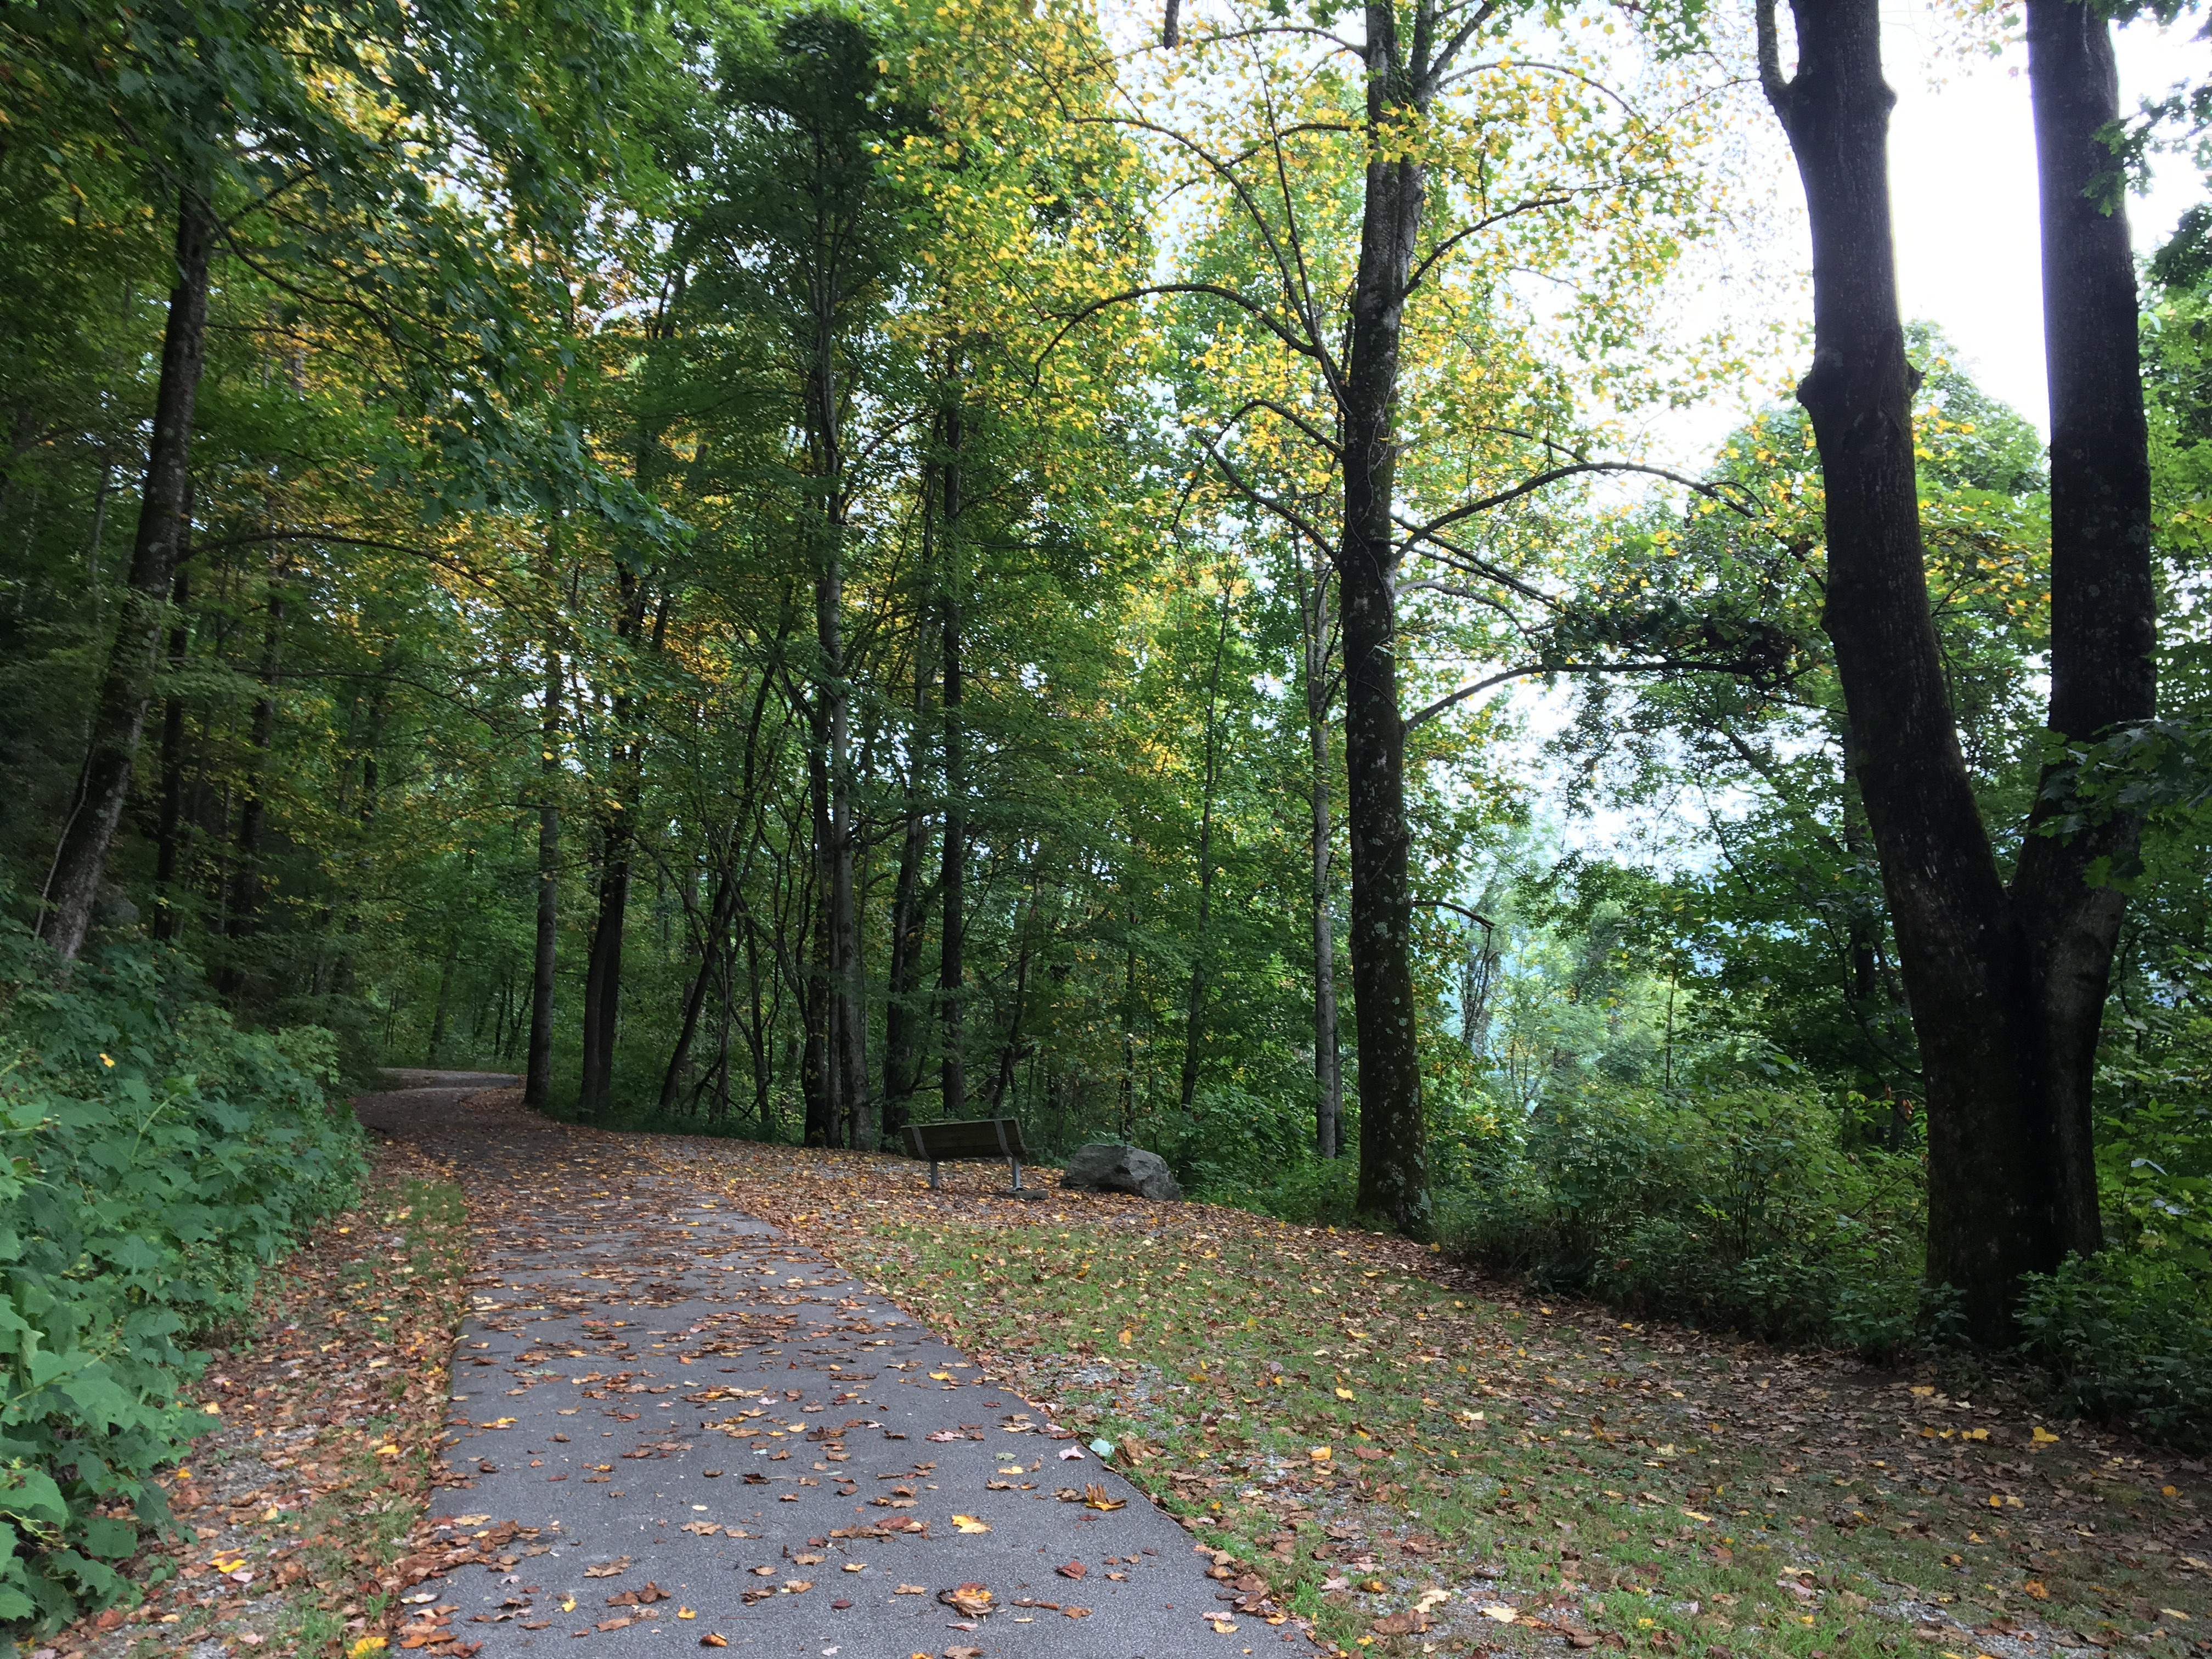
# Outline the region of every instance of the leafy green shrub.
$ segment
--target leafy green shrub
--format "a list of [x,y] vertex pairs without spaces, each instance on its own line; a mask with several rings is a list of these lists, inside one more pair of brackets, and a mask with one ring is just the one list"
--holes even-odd
[[1783,1089],[1737,1087],[1666,1094],[1626,1088],[1592,1088],[1550,1102],[1522,1131],[1518,1146],[1494,1178],[1443,1195],[1439,1231],[1447,1247],[1545,1288],[1589,1294],[1618,1304],[1790,1338],[1845,1340],[1870,1352],[1892,1349],[1912,1333],[1923,1237],[1917,1161],[1872,1149],[1848,1148],[1845,1119],[1825,1099]]
[[12,924],[0,929],[0,1345],[6,1348],[4,1400],[0,1400],[0,1620],[52,1622],[119,1597],[125,1586],[112,1563],[134,1553],[141,1528],[170,1523],[164,1493],[152,1480],[207,1423],[180,1396],[204,1360],[190,1347],[193,1336],[245,1311],[256,1273],[304,1223],[343,1204],[362,1168],[358,1128],[325,1094],[334,1056],[328,1034],[303,1027],[270,1036],[237,1031],[223,1012],[197,1000],[189,966],[169,956],[112,951],[57,986],[43,949]]
[[2071,1258],[2055,1273],[2030,1279],[2020,1316],[2027,1355],[2043,1368],[2061,1407],[2091,1417],[2131,1419],[2144,1431],[2197,1449],[2212,1444],[2212,1103],[2200,1075],[2208,1034],[2204,1020],[2172,1018],[2172,1047],[2155,1061],[2123,1052],[2106,1069],[2106,1078],[2130,1085],[2099,1121],[2100,1188],[2109,1248],[2092,1259]]
[[2212,1298],[2206,1296],[2204,1267],[2179,1249],[2108,1250],[2091,1258],[2071,1257],[2053,1274],[2031,1279],[2020,1316],[2028,1354],[2044,1367],[2060,1406],[2077,1414],[2106,1419],[2130,1418],[2150,1434],[2195,1449],[2212,1445]]

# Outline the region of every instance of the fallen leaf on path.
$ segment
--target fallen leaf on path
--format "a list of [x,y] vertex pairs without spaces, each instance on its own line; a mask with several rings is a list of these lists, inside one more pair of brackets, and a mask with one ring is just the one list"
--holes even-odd
[[988,1524],[973,1516],[955,1514],[951,1518],[958,1530],[963,1534],[982,1534],[990,1532],[992,1528]]
[[1082,1500],[1087,1506],[1105,1512],[1115,1511],[1126,1506],[1126,1501],[1113,1498],[1102,1485],[1086,1482]]
[[1430,1627],[1430,1620],[1425,1612],[1416,1609],[1388,1615],[1376,1619],[1371,1626],[1376,1634],[1388,1636],[1406,1635],[1425,1632]]
[[991,1592],[981,1583],[969,1582],[939,1592],[937,1598],[940,1603],[954,1607],[957,1611],[970,1617],[981,1617],[993,1610],[993,1596]]
[[1480,1610],[1485,1616],[1503,1624],[1513,1624],[1520,1616],[1516,1609],[1500,1604],[1483,1606]]
[[1072,1560],[1055,1568],[1054,1571],[1060,1576],[1079,1581],[1085,1577],[1087,1572],[1087,1565],[1080,1561]]
[[589,1566],[585,1569],[584,1576],[588,1578],[601,1578],[617,1577],[628,1571],[630,1565],[630,1557],[623,1556],[611,1562]]
[[709,1632],[702,1635],[699,1639],[699,1645],[707,1648],[726,1648],[729,1644],[726,1638],[718,1633]]

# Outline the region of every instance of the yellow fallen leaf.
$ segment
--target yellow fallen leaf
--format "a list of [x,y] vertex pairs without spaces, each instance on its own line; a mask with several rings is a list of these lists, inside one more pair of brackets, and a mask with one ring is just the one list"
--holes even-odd
[[1330,1461],[1332,1455],[1331,1448],[1325,1446],[1318,1446],[1311,1449],[1309,1455],[1310,1460],[1316,1462],[1325,1462]]
[[940,1370],[930,1373],[931,1380],[945,1381],[949,1382],[953,1380],[949,1372]]
[[973,1516],[955,1514],[951,1518],[957,1529],[963,1534],[980,1534],[991,1532],[992,1528],[989,1525]]
[[2159,1610],[2162,1617],[2184,1622],[2191,1622],[2191,1615],[2183,1611],[2172,1608],[2162,1608]]
[[695,1611],[686,1607],[679,1607],[676,1615],[679,1620],[689,1620],[696,1619],[696,1615]]
[[395,1443],[388,1443],[378,1448],[376,1455],[381,1456],[398,1456],[402,1455],[401,1448]]
[[1689,1509],[1683,1509],[1680,1512],[1688,1518],[1702,1522],[1711,1522],[1711,1516]]
[[1124,1328],[1119,1332],[1118,1340],[1121,1346],[1127,1346],[1133,1345],[1133,1334],[1132,1328]]
[[1335,1396],[1341,1400],[1351,1401],[1356,1397],[1352,1390],[1340,1387],[1334,1389]]
[[2042,1445],[2057,1443],[2061,1437],[2039,1425],[2033,1427],[2032,1433],[2033,1444]]
[[1516,1608],[1500,1604],[1484,1606],[1480,1610],[1485,1616],[1503,1624],[1510,1624],[1516,1621],[1519,1616]]

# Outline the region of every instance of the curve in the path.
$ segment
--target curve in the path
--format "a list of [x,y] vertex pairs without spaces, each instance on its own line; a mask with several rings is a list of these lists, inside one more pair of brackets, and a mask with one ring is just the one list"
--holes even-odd
[[454,1371],[448,1461],[475,1480],[457,1499],[449,1538],[486,1535],[495,1565],[462,1567],[416,1589],[422,1626],[441,1623],[489,1659],[556,1652],[574,1659],[630,1659],[720,1639],[732,1653],[853,1658],[1176,1659],[1310,1651],[1303,1638],[1231,1610],[1182,1529],[1030,1403],[979,1376],[970,1360],[824,1259],[720,1200],[652,1177],[607,1180],[609,1136],[583,1134],[532,1114],[467,1108],[469,1093],[512,1080],[478,1074],[421,1074],[419,1085],[356,1102],[363,1123],[450,1159],[471,1185],[504,1187]]

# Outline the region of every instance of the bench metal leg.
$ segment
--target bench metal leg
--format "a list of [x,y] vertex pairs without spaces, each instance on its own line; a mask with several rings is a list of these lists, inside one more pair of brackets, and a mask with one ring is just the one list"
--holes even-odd
[[941,1183],[939,1175],[939,1163],[933,1158],[930,1164],[930,1188],[933,1190],[941,1190]]
[[1010,1160],[1012,1170],[1012,1189],[1018,1192],[1024,1190],[1022,1185],[1020,1159],[1012,1157]]

